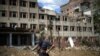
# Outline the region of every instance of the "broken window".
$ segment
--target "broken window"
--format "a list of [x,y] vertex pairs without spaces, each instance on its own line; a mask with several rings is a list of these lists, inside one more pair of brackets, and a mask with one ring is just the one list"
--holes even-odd
[[67,21],[67,17],[65,16],[63,16],[63,21]]
[[17,0],[11,0],[9,1],[10,5],[12,5],[16,6],[17,4]]
[[79,26],[77,26],[77,31],[81,31],[81,27]]
[[91,19],[93,18],[89,17],[88,17],[87,21],[89,22],[87,23],[91,23]]
[[44,19],[44,14],[39,14],[39,19]]
[[30,24],[30,28],[32,29],[36,29],[36,24]]
[[44,30],[45,26],[44,24],[40,24],[39,27],[40,30]]
[[53,30],[53,25],[49,25],[48,28],[49,30]]
[[32,39],[31,34],[12,34],[12,38],[8,35],[10,34],[0,34],[0,46],[4,46],[4,45],[9,46],[13,45],[11,46],[21,46],[32,45]]
[[73,11],[77,13],[79,12],[79,8],[78,8]]
[[13,34],[12,43],[13,46],[20,46],[31,45],[32,41],[31,40],[31,35],[29,34]]
[[17,23],[10,23],[10,27],[13,28],[15,28],[17,25]]
[[0,28],[4,28],[8,26],[7,25],[6,23],[0,23]]
[[30,13],[30,18],[35,18],[36,16],[36,14],[34,13]]
[[91,32],[92,32],[92,27],[88,27],[88,31]]
[[36,3],[34,2],[30,2],[30,6],[31,8],[35,8],[36,7]]
[[56,18],[56,16],[50,15],[47,16],[48,20],[55,20]]
[[23,23],[22,22],[20,27],[26,29],[27,28],[27,24]]
[[0,0],[0,4],[5,5],[6,3],[6,1],[4,0]]
[[20,41],[21,39],[20,44],[20,45],[24,46],[25,45],[31,45],[32,41],[31,39],[31,35],[25,34],[27,35],[23,34],[24,35],[21,35]]
[[60,21],[60,17],[59,15],[56,19],[56,21]]
[[1,17],[5,17],[7,13],[6,12],[5,10],[0,10],[0,15]]
[[83,27],[83,31],[86,31],[86,27]]
[[47,15],[47,19],[50,20],[50,15]]
[[20,18],[27,18],[27,13],[25,12],[20,12]]
[[76,26],[70,26],[70,31],[74,31],[74,27]]
[[10,11],[10,17],[17,17],[17,12],[15,11]]
[[63,31],[68,31],[68,26],[63,26]]
[[20,6],[25,7],[27,6],[27,2],[25,1],[20,1]]
[[60,30],[60,25],[56,25],[56,31],[60,31],[61,29]]

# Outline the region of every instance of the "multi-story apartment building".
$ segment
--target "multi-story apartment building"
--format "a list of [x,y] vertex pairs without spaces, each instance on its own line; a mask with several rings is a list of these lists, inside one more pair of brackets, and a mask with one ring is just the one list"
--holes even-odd
[[[36,24],[38,24],[38,18],[37,20],[38,16],[37,18],[38,14],[38,5],[36,0],[0,0],[0,45],[11,45],[9,46],[16,45],[25,45],[23,44],[30,45],[34,45],[33,41],[32,43],[31,40],[32,39],[34,38],[34,36],[33,32],[29,32],[29,29],[36,29]],[[31,36],[33,37],[30,37]]]
[[45,37],[50,37],[50,39],[58,37],[58,36],[63,37],[67,37],[67,34],[70,34],[66,31],[68,31],[68,26],[66,25],[67,17],[65,16],[63,16],[63,19],[61,19],[62,17],[59,15],[58,15],[52,11],[45,9],[47,10],[41,9],[40,9],[38,5],[37,0],[0,0],[0,45],[16,46],[25,45],[32,45],[32,47],[35,43],[33,42],[37,39],[35,38],[41,37],[39,36],[40,34],[39,32],[43,30],[45,28],[49,29],[46,32]]
[[[70,36],[67,34],[70,33],[71,34],[70,37],[76,37],[73,39],[81,39],[85,38],[87,40],[89,37],[91,39],[92,37],[92,40],[95,35],[94,34],[94,26],[92,12],[92,0],[91,1],[89,0],[70,0],[68,4],[66,4],[61,7],[62,9],[62,11],[61,11],[63,15],[67,15],[68,18],[66,24],[69,28],[68,32],[69,31],[71,32],[69,32],[65,35]],[[81,38],[78,38],[79,37]]]
[[[79,12],[79,16],[81,15],[83,11],[87,11],[91,10],[92,2],[92,0],[70,0],[69,3],[62,6],[62,13],[66,14],[66,15],[71,17],[75,16],[75,11],[76,12]],[[77,16],[78,13],[76,14]]]
[[[92,37],[94,36],[93,21],[92,17],[90,15],[89,17],[83,16],[79,18],[72,16],[74,15],[78,15],[81,14],[81,11],[77,9],[75,10],[78,11],[76,10],[80,11],[76,14],[74,12],[74,8],[80,5],[81,4],[77,1],[71,0],[75,2],[70,2],[67,4],[63,6],[62,7],[62,11],[65,13],[60,14],[60,15],[50,10],[44,9],[40,9],[40,7],[38,5],[37,0],[0,0],[0,45],[4,45],[15,46],[30,45],[34,46],[36,39],[40,37],[40,33],[38,33],[45,29],[46,27],[47,29],[47,31],[45,31],[44,37],[51,37],[49,38],[53,41],[54,39],[54,43],[58,41],[55,40],[57,40],[64,45],[61,46],[63,46],[67,44],[66,42],[69,36],[73,37],[73,39],[77,39],[77,37]],[[83,19],[86,19],[84,20],[83,21],[82,23],[81,20]]]

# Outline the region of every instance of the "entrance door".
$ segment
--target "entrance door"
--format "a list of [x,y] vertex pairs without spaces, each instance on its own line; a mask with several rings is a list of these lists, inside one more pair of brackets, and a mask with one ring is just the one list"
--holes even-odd
[[0,34],[0,46],[8,45],[7,44],[7,38],[8,40],[7,36],[9,35],[5,34]]

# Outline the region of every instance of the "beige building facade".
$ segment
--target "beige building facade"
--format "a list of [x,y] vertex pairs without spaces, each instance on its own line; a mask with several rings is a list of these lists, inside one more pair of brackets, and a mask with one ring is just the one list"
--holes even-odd
[[[61,5],[62,12],[61,10],[62,14],[62,15],[66,15],[68,19],[67,18],[68,22],[67,20],[66,25],[70,26],[69,27],[69,32],[67,33],[70,33],[70,37],[72,37],[75,42],[74,42],[77,47],[77,44],[82,43],[85,41],[86,42],[87,41],[91,42],[91,44],[94,40],[95,42],[96,37],[95,39],[94,28],[93,17],[92,12],[92,8],[93,10],[92,5],[92,0],[70,0],[69,3],[62,6]],[[83,39],[84,41],[82,42]],[[80,39],[81,41],[79,41]]]
[[[45,37],[50,37],[52,41],[56,42],[55,40],[59,39],[60,37],[60,40],[58,40],[66,46],[67,43],[66,42],[68,39],[68,37],[74,37],[72,38],[77,39],[77,37],[94,37],[94,34],[93,21],[91,16],[87,17],[88,16],[82,16],[81,18],[81,9],[78,10],[80,11],[76,14],[74,12],[74,7],[80,6],[80,0],[76,1],[72,0],[67,4],[61,7],[62,8],[62,12],[61,14],[57,14],[54,12],[50,10],[45,9],[41,9],[38,5],[37,0],[0,0],[0,31],[1,31],[0,33],[1,37],[5,37],[0,39],[5,41],[0,41],[3,42],[3,43],[4,44],[0,43],[2,45],[7,45],[11,46],[16,45],[30,45],[34,46],[35,44],[35,40],[38,40],[35,38],[39,38],[40,36],[40,31],[44,30],[44,28],[47,28],[47,30],[45,34]],[[75,15],[80,15],[80,17],[78,16],[78,19]],[[4,35],[6,34],[7,36]],[[24,37],[26,38],[23,38]]]
[[[50,10],[44,9],[40,9],[40,7],[38,5],[37,0],[0,0],[0,32],[1,38],[0,40],[4,40],[0,42],[1,45],[8,45],[12,46],[13,45],[32,45],[36,44],[33,42],[36,40],[35,37],[37,38],[40,37],[40,33],[43,29],[44,31],[44,28],[48,28],[47,29],[45,36],[46,37],[51,37],[52,35],[52,38],[55,38],[59,36],[61,37],[65,37],[68,35],[66,35],[67,33],[70,34],[67,32],[68,28],[66,25],[67,17],[64,16],[63,20],[62,17],[63,16],[58,15],[54,12]],[[63,23],[64,22],[66,23]],[[24,37],[26,38],[23,38]],[[25,40],[27,41],[24,41]]]

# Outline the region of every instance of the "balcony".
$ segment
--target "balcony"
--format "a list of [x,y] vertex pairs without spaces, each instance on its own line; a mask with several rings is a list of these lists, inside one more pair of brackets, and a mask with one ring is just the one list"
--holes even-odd
[[37,13],[38,12],[38,8],[34,7],[36,8],[31,8],[28,10],[32,13]]
[[11,6],[8,8],[12,11],[18,11],[19,10],[18,6]]
[[[4,28],[0,28],[0,32],[30,32],[30,29],[17,27],[17,28],[5,27]],[[31,30],[32,33],[34,30]]]
[[62,25],[61,21],[54,21],[52,22],[56,25]]
[[20,12],[28,12],[29,11],[27,7],[20,7]]
[[39,24],[47,24],[47,20],[39,19]]
[[7,10],[8,8],[8,6],[6,5],[0,5],[0,10]]

